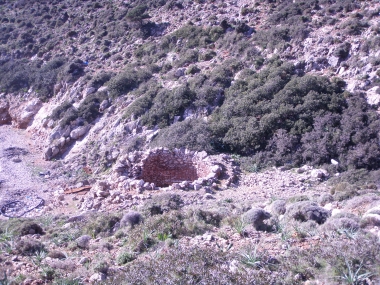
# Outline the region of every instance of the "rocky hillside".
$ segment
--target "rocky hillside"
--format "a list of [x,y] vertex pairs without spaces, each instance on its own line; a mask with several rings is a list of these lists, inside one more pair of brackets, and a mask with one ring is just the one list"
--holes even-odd
[[285,1],[262,0],[210,1],[205,0],[57,1],[0,0],[0,197],[2,220],[0,224],[0,259],[6,266],[0,269],[0,284],[378,284],[379,280],[380,217],[379,213],[380,161],[380,3],[376,1],[324,0]]

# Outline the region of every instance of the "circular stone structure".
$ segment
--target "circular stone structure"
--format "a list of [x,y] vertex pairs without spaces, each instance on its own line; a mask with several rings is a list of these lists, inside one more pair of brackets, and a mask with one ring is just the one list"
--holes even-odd
[[183,149],[177,149],[171,150],[164,148],[157,148],[142,152],[135,152],[121,158],[113,169],[120,175],[129,177],[128,181],[126,181],[128,185],[136,185],[141,188],[158,187],[167,187],[177,183],[188,182],[188,183],[203,184],[199,181],[212,181],[218,178],[222,171],[222,167],[210,158],[206,152],[196,152]]
[[194,155],[194,153],[187,153],[179,151],[171,151],[163,149],[151,152],[143,159],[140,178],[146,182],[153,183],[159,187],[166,187],[175,183],[179,183],[185,181],[193,181],[206,176],[210,172],[207,163],[200,160],[198,156]]

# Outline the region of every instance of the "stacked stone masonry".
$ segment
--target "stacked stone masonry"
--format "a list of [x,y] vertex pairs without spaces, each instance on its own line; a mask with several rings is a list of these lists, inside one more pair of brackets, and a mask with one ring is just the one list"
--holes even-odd
[[155,152],[151,153],[144,159],[142,167],[141,178],[143,180],[146,182],[153,183],[159,187],[166,187],[174,183],[179,183],[183,181],[193,181],[199,178],[199,174],[203,174],[197,172],[197,164],[194,164],[192,155],[188,155],[180,152],[173,152],[166,150],[162,150]]

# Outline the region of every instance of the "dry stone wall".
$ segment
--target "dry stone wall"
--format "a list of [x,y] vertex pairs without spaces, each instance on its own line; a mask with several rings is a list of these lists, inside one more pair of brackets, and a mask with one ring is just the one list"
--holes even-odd
[[202,188],[207,193],[211,193],[213,188],[221,190],[230,185],[237,179],[238,172],[235,171],[232,165],[232,161],[228,155],[224,155],[208,156],[206,152],[196,152],[183,149],[177,149],[171,150],[164,148],[157,148],[145,151],[137,151],[119,156],[112,170],[112,173],[104,180],[99,180],[94,183],[90,191],[83,197],[77,207],[83,211],[92,210],[101,210],[118,209],[137,205],[142,201],[142,197],[146,197],[152,195],[151,190],[174,191],[180,190],[187,191],[201,191]]
[[162,149],[149,153],[146,158],[143,159],[141,173],[141,179],[147,182],[153,183],[159,187],[166,187],[175,183],[179,183],[185,181],[193,181],[198,179],[197,166],[193,161],[193,155],[191,154],[180,152],[171,152],[171,151]]
[[120,157],[114,168],[114,172],[120,177],[128,177],[122,182],[126,187],[152,189],[156,187],[166,187],[171,186],[176,187],[179,185],[184,185],[179,188],[197,188],[196,183],[201,185],[207,180],[212,183],[221,174],[222,168],[218,165],[208,156],[206,152],[195,152],[187,150],[183,150],[177,149],[171,150],[164,148],[157,148],[143,152],[136,152]]

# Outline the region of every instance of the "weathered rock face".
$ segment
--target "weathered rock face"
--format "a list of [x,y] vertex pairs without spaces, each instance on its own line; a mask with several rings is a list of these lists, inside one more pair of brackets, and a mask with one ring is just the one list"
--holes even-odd
[[88,130],[88,126],[82,126],[77,128],[72,131],[71,131],[70,135],[71,139],[74,139],[75,140],[83,136]]
[[0,101],[0,125],[3,125],[11,123],[11,117],[9,113],[9,103],[6,101]]
[[24,129],[28,127],[34,116],[35,116],[42,106],[42,102],[39,98],[35,98],[25,105],[20,106],[18,107],[12,108],[10,114],[13,120],[12,121],[15,127]]

